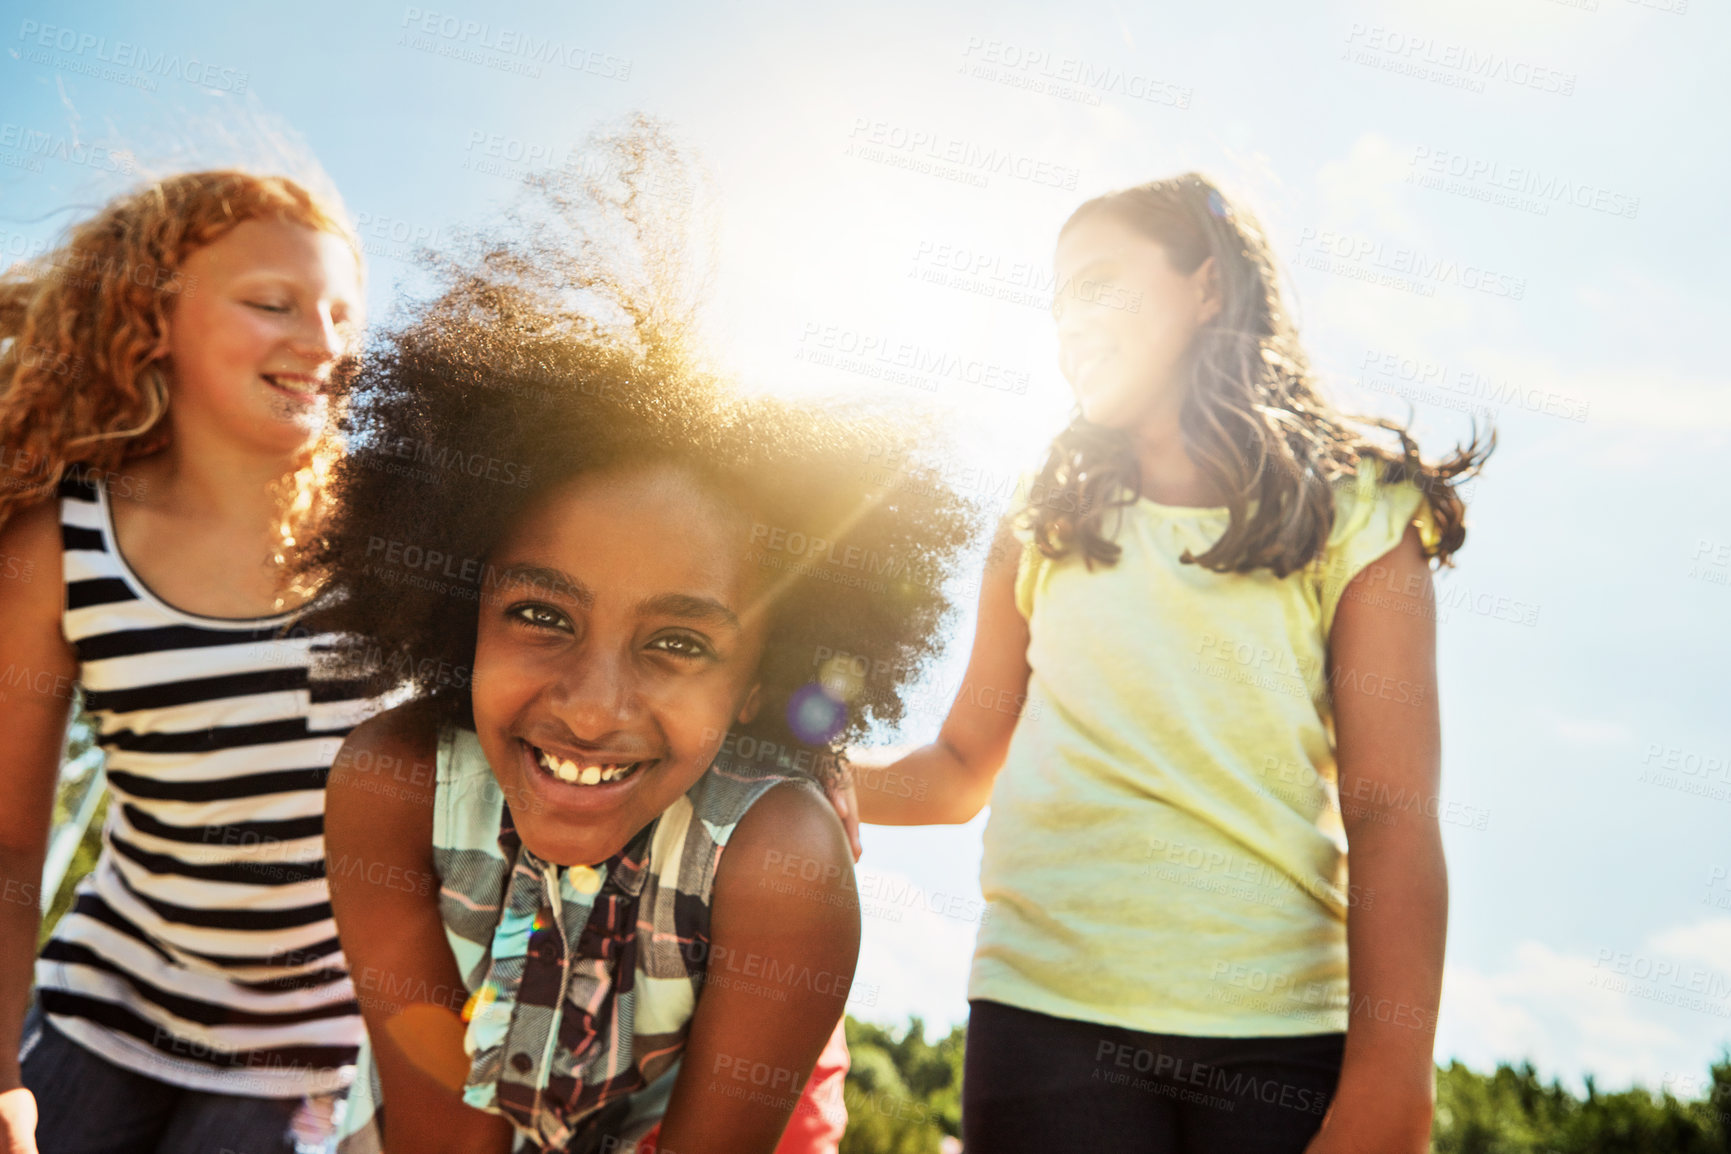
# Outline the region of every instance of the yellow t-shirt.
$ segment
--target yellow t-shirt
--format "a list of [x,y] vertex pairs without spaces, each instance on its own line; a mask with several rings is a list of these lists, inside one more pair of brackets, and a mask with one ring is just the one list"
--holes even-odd
[[[1087,570],[1077,552],[1053,562],[1024,541],[1014,591],[1029,626],[1030,689],[993,792],[984,842],[982,886],[987,903],[970,976],[969,995],[1061,1017],[1160,1033],[1235,1037],[1329,1033],[1347,1028],[1348,979],[1345,921],[1349,904],[1375,900],[1349,892],[1326,670],[1327,638],[1341,594],[1354,575],[1396,546],[1409,522],[1434,546],[1437,530],[1415,484],[1383,485],[1368,465],[1336,492],[1336,521],[1322,557],[1294,574],[1220,574],[1178,560],[1186,549],[1201,555],[1227,527],[1226,510],[1164,506],[1145,499],[1125,509],[1114,540],[1124,549],[1117,565]],[[1379,695],[1417,694],[1416,687],[1378,683]],[[1335,694],[1363,690],[1336,678]]]

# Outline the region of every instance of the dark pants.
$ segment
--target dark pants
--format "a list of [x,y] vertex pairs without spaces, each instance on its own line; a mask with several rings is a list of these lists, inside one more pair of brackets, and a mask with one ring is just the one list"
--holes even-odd
[[962,1127],[965,1154],[1053,1154],[1076,1151],[1122,1154],[1300,1154],[1318,1129],[1339,1078],[1345,1034],[1228,1038],[1163,1035],[1055,1017],[989,1001],[972,1000],[965,1055]]
[[[294,1154],[298,1145],[290,1124],[306,1099],[276,1099],[204,1092],[178,1087],[118,1067],[60,1033],[33,1007],[25,1021],[21,1048],[23,1084],[34,1094],[39,1112],[36,1140],[40,1154]],[[301,1150],[320,1150],[316,1141]]]

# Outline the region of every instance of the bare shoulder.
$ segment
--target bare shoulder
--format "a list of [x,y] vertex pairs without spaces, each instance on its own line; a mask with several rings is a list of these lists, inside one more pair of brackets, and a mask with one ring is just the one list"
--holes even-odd
[[436,784],[437,720],[422,702],[410,702],[381,712],[353,727],[332,763],[326,798],[327,819],[354,808],[379,819],[391,814],[411,814],[410,823],[430,829]]
[[60,506],[58,499],[47,498],[14,511],[0,530],[0,543],[10,552],[27,552],[41,560],[58,554],[61,545]]
[[843,828],[832,805],[818,790],[790,781],[773,786],[751,806],[739,821],[728,843],[728,851],[721,859],[726,863],[732,851],[777,846],[795,848],[814,854],[826,854],[835,850],[851,867],[852,857]]
[[718,864],[714,892],[718,920],[725,913],[731,923],[790,931],[798,927],[858,922],[857,904],[849,900],[856,892],[851,849],[834,808],[820,792],[796,783],[781,783],[759,798],[739,821]]
[[324,799],[324,833],[332,898],[342,936],[415,902],[387,886],[362,884],[381,869],[428,880],[415,888],[422,894],[436,888],[432,878],[436,761],[435,737],[428,716],[400,706],[358,724],[348,735],[332,764]]
[[436,747],[437,724],[424,702],[410,701],[382,711],[357,724],[351,731],[345,744],[378,752],[433,755]]
[[1330,637],[1331,651],[1355,644],[1370,634],[1409,637],[1434,633],[1434,582],[1417,527],[1408,525],[1399,541],[1391,549],[1362,568],[1347,585],[1342,594]]
[[58,500],[47,499],[15,512],[0,530],[0,610],[13,622],[21,621],[19,614],[34,618],[43,616],[45,611],[58,618],[62,599],[62,539]]

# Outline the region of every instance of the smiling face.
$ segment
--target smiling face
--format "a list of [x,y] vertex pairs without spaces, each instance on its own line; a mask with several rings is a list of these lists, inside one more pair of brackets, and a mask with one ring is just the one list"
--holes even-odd
[[1219,298],[1211,291],[1212,257],[1188,275],[1173,269],[1165,246],[1106,212],[1094,212],[1073,223],[1061,233],[1055,252],[1056,292],[1053,307],[1060,347],[1060,366],[1089,422],[1113,428],[1132,429],[1151,419],[1178,420],[1187,383],[1181,368],[1198,330],[1219,312]]
[[749,721],[756,709],[758,667],[767,626],[757,609],[765,576],[745,559],[750,522],[692,474],[670,465],[653,464],[582,476],[538,501],[489,558],[488,586],[480,607],[472,696],[475,728],[525,845],[545,860],[564,865],[601,863],[678,799],[707,769],[734,721]]
[[176,302],[168,318],[166,349],[172,379],[171,414],[178,435],[215,435],[267,454],[292,454],[305,446],[323,424],[327,387],[336,361],[354,348],[362,315],[360,272],[354,254],[340,236],[286,222],[256,219],[245,221],[187,256],[181,270],[190,287]]

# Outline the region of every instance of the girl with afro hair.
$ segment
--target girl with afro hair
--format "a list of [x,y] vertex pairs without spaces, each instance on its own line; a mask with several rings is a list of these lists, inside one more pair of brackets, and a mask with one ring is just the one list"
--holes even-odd
[[[318,625],[347,637],[328,673],[402,702],[354,730],[336,761],[326,804],[333,906],[370,1034],[344,1126],[343,1151],[665,1150],[768,1154],[776,1148],[847,1002],[860,936],[850,837],[824,794],[842,744],[901,717],[903,685],[935,651],[952,608],[944,584],[975,537],[976,512],[934,478],[889,490],[872,484],[871,460],[886,452],[918,460],[922,438],[879,414],[746,395],[698,366],[668,266],[686,249],[660,232],[669,217],[676,158],[654,130],[638,124],[580,191],[544,184],[553,212],[444,264],[440,292],[379,341],[349,398],[333,517],[304,556],[308,580],[322,587]],[[847,676],[834,654],[869,654],[905,674],[869,684]],[[839,1135],[839,1077],[821,1122]]]

